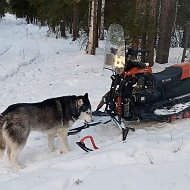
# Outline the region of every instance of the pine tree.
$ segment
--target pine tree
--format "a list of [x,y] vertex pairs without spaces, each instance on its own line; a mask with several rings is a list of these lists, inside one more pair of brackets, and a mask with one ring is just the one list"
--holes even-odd
[[163,64],[168,62],[169,52],[171,40],[172,29],[174,25],[175,16],[176,10],[176,0],[161,0],[161,8],[159,24],[159,37],[157,51],[156,62]]

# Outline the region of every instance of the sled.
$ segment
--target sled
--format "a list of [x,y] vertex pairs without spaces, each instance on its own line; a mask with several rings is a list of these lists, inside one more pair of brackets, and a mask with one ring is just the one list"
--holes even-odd
[[[116,118],[117,124],[122,130],[126,129],[127,132],[127,126],[121,127],[122,123],[130,121],[160,121],[171,122],[175,120],[190,117],[190,64],[187,60],[186,62],[173,65],[158,73],[153,73],[151,67],[146,63],[140,62],[142,61],[132,59],[132,57],[146,56],[146,55],[149,50],[133,49],[129,46],[126,45],[126,39],[122,39],[124,33],[121,26],[116,25],[115,28],[112,24],[108,31],[108,38],[106,44],[106,54],[105,65],[111,65],[113,73],[111,76],[112,82],[110,89],[102,98],[93,115],[103,116],[106,113]],[[122,59],[125,59],[123,68],[119,67],[119,73],[118,71],[117,64],[110,62],[107,56],[110,48],[111,54],[114,48],[115,60],[117,59],[117,51],[121,49],[124,50]],[[121,45],[121,47],[113,42],[118,41],[113,37],[119,34],[116,29],[120,30],[119,41]],[[104,107],[103,111],[100,110]],[[112,31],[114,31],[112,36]]]
[[108,30],[108,36],[106,41],[105,58],[105,63],[104,68],[112,70],[113,74],[111,76],[112,83],[111,84],[110,89],[102,98],[97,108],[93,113],[94,116],[99,116],[104,117],[105,115],[110,116],[111,120],[115,122],[117,126],[121,129],[122,135],[122,140],[125,141],[129,130],[135,130],[126,125],[127,122],[132,121],[153,121],[172,122],[178,119],[190,118],[190,62],[181,63],[173,65],[158,73],[153,73],[151,67],[145,63],[138,60],[132,59],[132,57],[145,56],[149,50],[134,49],[126,45],[126,40],[124,35],[124,31],[120,25],[111,25]]

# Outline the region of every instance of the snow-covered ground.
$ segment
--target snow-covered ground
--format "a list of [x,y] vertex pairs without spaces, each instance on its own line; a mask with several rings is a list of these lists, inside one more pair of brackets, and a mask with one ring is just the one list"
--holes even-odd
[[[26,166],[24,170],[16,170],[11,167],[6,156],[0,161],[0,190],[33,190],[37,189],[44,190],[73,190],[77,189],[84,190],[137,190],[141,189],[152,190],[187,190],[190,185],[190,118],[172,123],[158,123],[154,122],[144,123],[139,123],[135,124],[136,132],[130,132],[125,143],[121,142],[121,134],[120,129],[113,124],[102,125],[89,128],[74,136],[69,136],[69,143],[71,151],[65,155],[60,155],[59,150],[52,153],[48,152],[46,136],[40,133],[32,132],[24,149],[20,157],[21,162]],[[47,28],[33,25],[28,25],[21,19],[16,20],[14,16],[10,15],[6,15],[6,17],[0,20],[0,112],[2,112],[10,104],[21,102],[38,102],[48,98],[66,95],[81,94],[88,92],[92,104],[92,108],[95,109],[102,95],[109,90],[111,72],[103,70],[104,51],[103,48],[99,48],[96,56],[85,55],[84,51],[75,43],[68,39],[57,39],[47,36]],[[99,149],[90,153],[85,153],[74,143],[86,135],[92,135],[94,138]],[[171,49],[170,54],[170,63],[180,62],[181,49]],[[154,70],[161,71],[161,66],[155,65]],[[56,146],[59,147],[59,142],[56,140]],[[101,47],[104,45],[102,41]]]

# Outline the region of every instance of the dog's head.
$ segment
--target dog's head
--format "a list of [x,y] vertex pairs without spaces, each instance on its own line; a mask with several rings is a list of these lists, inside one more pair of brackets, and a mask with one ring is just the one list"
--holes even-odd
[[86,120],[84,121],[89,122],[93,121],[93,119],[91,109],[91,105],[88,97],[88,93],[87,93],[83,96],[78,96],[77,104],[79,112],[79,119],[82,120]]

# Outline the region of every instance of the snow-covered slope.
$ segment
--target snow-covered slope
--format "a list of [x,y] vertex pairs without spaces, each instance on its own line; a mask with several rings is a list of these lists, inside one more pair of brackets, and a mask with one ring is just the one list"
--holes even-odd
[[[74,136],[69,136],[69,143],[71,151],[67,155],[62,155],[57,151],[50,153],[48,152],[46,135],[35,132],[31,133],[26,146],[20,157],[21,162],[27,167],[25,169],[17,171],[11,167],[6,156],[0,161],[0,190],[13,190],[17,189],[22,190],[26,189],[31,190],[37,189],[44,190],[72,190],[76,189],[85,190],[106,190],[104,189],[115,190],[140,190],[138,189],[155,190],[168,189],[175,190],[188,190],[190,183],[190,119],[185,119],[171,124],[151,122],[147,123],[135,123],[136,133],[130,132],[125,143],[121,143],[121,138],[120,129],[113,124],[101,125],[89,128]],[[92,106],[94,110],[102,95],[109,90],[111,72],[103,70],[103,48],[99,48],[96,56],[89,56],[84,53],[77,44],[68,39],[55,39],[47,36],[47,28],[32,25],[28,25],[21,19],[16,20],[14,16],[10,15],[6,15],[6,17],[0,20],[0,109],[1,113],[10,104],[21,102],[37,102],[51,97],[55,97],[64,95],[83,94],[88,91]],[[90,153],[85,153],[74,143],[86,135],[92,135],[94,138],[99,149]],[[181,49],[171,49],[170,56],[171,63],[178,61],[181,53]],[[160,71],[159,65],[155,65],[154,69]],[[59,148],[59,142],[56,140],[56,147]]]

